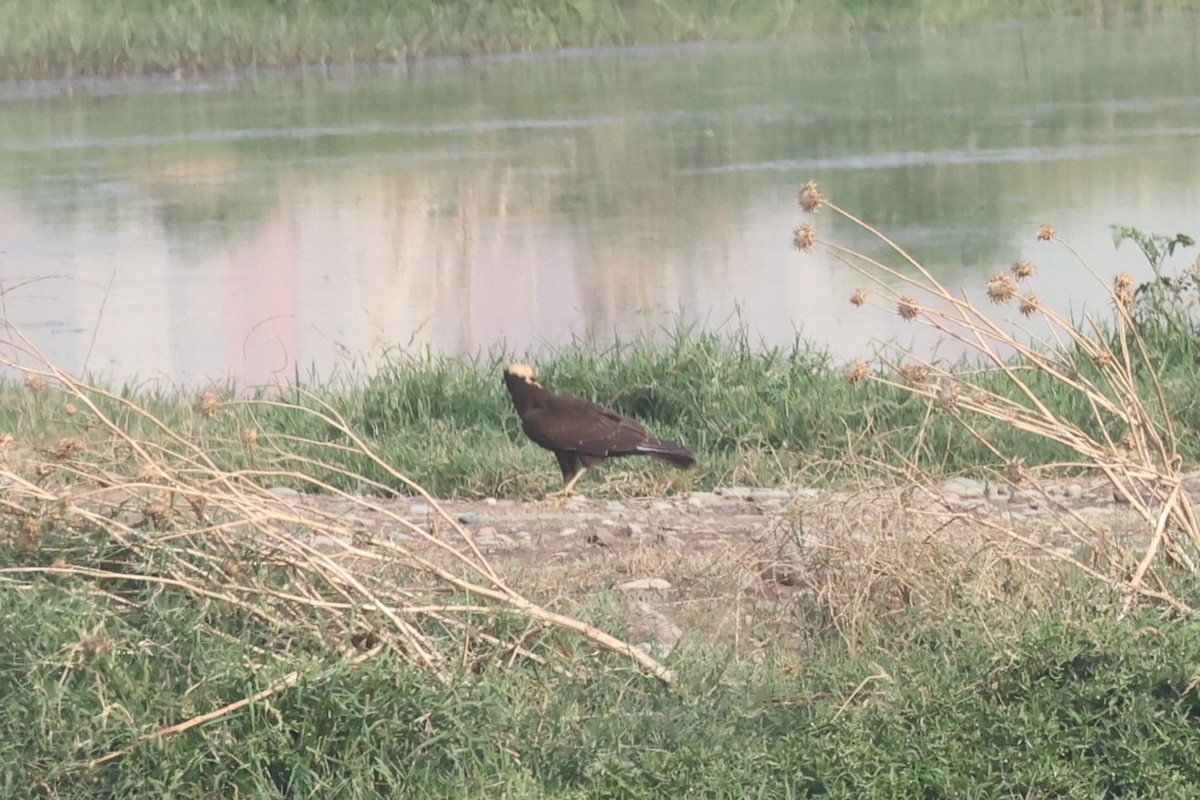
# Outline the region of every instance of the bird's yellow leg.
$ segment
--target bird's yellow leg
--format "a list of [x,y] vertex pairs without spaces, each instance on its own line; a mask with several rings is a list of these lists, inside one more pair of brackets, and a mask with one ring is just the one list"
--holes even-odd
[[570,496],[575,485],[588,469],[585,467],[581,467],[562,489],[556,491],[546,495],[545,500],[563,500]]

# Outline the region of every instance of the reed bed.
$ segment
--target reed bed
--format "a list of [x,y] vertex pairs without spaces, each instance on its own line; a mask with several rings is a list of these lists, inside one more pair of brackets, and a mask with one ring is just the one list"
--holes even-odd
[[[253,451],[257,466],[234,470],[221,469],[195,439],[171,428],[134,401],[78,380],[49,363],[18,331],[11,329],[0,364],[22,375],[28,393],[56,393],[77,432],[47,447],[28,446],[10,433],[4,436],[0,480],[0,535],[19,555],[0,571],[0,587],[16,592],[52,581],[69,591],[132,614],[162,592],[190,599],[197,626],[225,616],[243,619],[256,628],[265,673],[280,673],[265,688],[213,710],[152,728],[126,746],[94,758],[93,767],[122,756],[143,743],[175,734],[264,700],[343,662],[359,663],[376,658],[400,659],[445,685],[478,660],[494,663],[526,662],[563,670],[540,643],[546,630],[569,631],[596,646],[622,655],[649,675],[670,683],[674,673],[649,655],[583,621],[539,606],[507,585],[475,544],[469,532],[422,488],[380,459],[333,408],[312,396],[305,407],[267,398],[239,403],[313,416],[338,438],[321,446],[350,451],[373,462],[392,479],[387,485],[354,476],[335,463],[321,461],[310,440],[302,456],[286,448],[287,438],[269,439],[253,427],[242,428],[239,446]],[[376,498],[399,491],[422,497],[436,512],[427,524],[414,523]],[[377,514],[408,537],[371,536],[353,523],[356,514]],[[296,489],[278,490],[284,485],[341,499],[336,513],[299,502]],[[202,419],[227,413],[227,402],[210,393],[200,396],[196,409]],[[81,637],[81,649],[94,652],[109,647],[100,633]],[[336,473],[359,491],[334,486],[313,475]]]
[[[822,237],[813,222],[802,222],[793,233],[794,246],[803,253],[820,250],[862,277],[868,288],[856,289],[849,299],[853,305],[896,315],[961,345],[967,355],[956,365],[884,341],[874,361],[858,360],[849,365],[845,377],[852,384],[868,381],[908,393],[926,403],[930,419],[943,414],[992,453],[991,478],[1011,488],[1039,488],[1021,455],[1006,451],[978,422],[985,420],[1063,447],[1073,458],[1044,465],[1038,470],[1098,474],[1108,479],[1116,498],[1139,518],[1140,556],[1131,570],[1111,542],[1111,533],[1043,492],[1043,500],[1059,514],[1069,535],[1096,557],[1091,564],[1034,540],[1009,525],[992,523],[1013,539],[1054,556],[1124,592],[1127,606],[1137,596],[1150,597],[1190,615],[1196,610],[1170,592],[1159,568],[1196,574],[1200,550],[1200,523],[1185,488],[1179,435],[1156,365],[1135,313],[1136,289],[1128,272],[1107,283],[1111,314],[1103,318],[1089,312],[1074,320],[1042,304],[1035,289],[1035,262],[1023,258],[984,282],[981,299],[950,290],[906,250],[875,227],[825,198],[812,180],[799,189],[798,204],[810,216],[826,209],[883,242],[896,261],[876,258]],[[1036,231],[1037,242],[1068,248],[1085,274],[1101,279],[1047,222]],[[1047,394],[1082,396],[1089,412],[1081,420],[1061,414]],[[996,308],[1014,308],[1022,319],[1042,322],[1046,332],[1036,336],[1016,320],[999,317]],[[1005,391],[995,390],[998,377]]]

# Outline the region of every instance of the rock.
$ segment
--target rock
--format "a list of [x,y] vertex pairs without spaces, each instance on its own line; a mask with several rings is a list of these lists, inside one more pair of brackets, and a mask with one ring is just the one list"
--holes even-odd
[[492,526],[485,526],[476,531],[472,538],[477,542],[484,539],[495,539],[498,532],[496,528]]
[[372,527],[372,523],[360,516],[353,514],[346,514],[341,517],[340,522],[341,527],[346,528],[357,528],[367,530]]
[[670,549],[681,549],[685,546],[685,542],[681,538],[674,534],[666,532],[660,532],[657,537],[658,543]]
[[484,504],[494,507],[499,503],[495,497],[489,497],[484,500]]
[[644,602],[636,602],[629,606],[629,626],[631,633],[649,637],[650,640],[638,645],[639,649],[660,657],[668,656],[683,634],[682,630],[661,612]]
[[433,508],[429,504],[422,502],[415,502],[410,505],[409,514],[419,516],[428,515],[433,512]]
[[623,525],[619,529],[619,533],[632,539],[639,541],[645,538],[645,533],[642,525],[635,523],[628,523]]
[[719,498],[714,493],[699,491],[689,493],[686,502],[689,506],[696,508],[703,508],[708,507],[716,503]]
[[601,528],[592,531],[587,535],[586,540],[589,544],[595,544],[604,547],[613,547],[617,545],[618,541],[616,534],[609,530]]
[[566,538],[572,536],[578,532],[578,528],[574,527],[563,528],[559,533],[560,538]]
[[714,494],[726,498],[736,498],[756,502],[768,500],[780,500],[785,501],[791,499],[791,493],[784,489],[760,487],[745,487],[735,486],[733,487],[719,487],[714,490]]
[[350,545],[350,540],[346,538],[328,535],[323,533],[312,536],[309,541],[310,546],[322,553],[331,553],[343,551]]
[[526,530],[518,530],[512,535],[515,539],[523,543],[527,543],[533,540],[532,534]]
[[1079,483],[1070,483],[1065,488],[1065,494],[1068,499],[1078,499],[1082,497],[1083,493],[1083,486]]
[[282,498],[294,499],[300,497],[300,492],[293,488],[285,486],[274,486],[267,489],[268,492]]
[[660,512],[665,511],[670,511],[674,509],[673,504],[665,501],[656,501],[650,507],[652,511]]
[[985,487],[983,482],[965,477],[957,476],[949,479],[941,485],[940,490],[943,494],[952,499],[971,499],[984,497]]
[[457,517],[458,521],[463,524],[470,525],[477,524],[480,520],[480,514],[473,512],[464,512]]
[[665,590],[671,588],[671,583],[665,579],[659,578],[642,578],[628,581],[617,586],[616,590],[627,592],[636,591]]
[[759,574],[762,579],[786,586],[795,586],[798,582],[798,573],[794,566],[785,562],[777,561],[764,561],[759,563]]
[[615,500],[613,500],[606,502],[605,507],[606,513],[615,514],[623,514],[626,510],[625,505],[619,501]]

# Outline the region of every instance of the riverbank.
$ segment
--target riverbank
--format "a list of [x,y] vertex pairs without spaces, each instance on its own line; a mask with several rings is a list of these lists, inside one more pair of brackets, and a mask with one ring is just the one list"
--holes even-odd
[[[187,391],[89,384],[45,361],[10,327],[0,357],[11,377],[0,385],[0,611],[7,642],[0,654],[0,785],[10,797],[240,796],[585,797],[1191,797],[1200,774],[1195,738],[1200,595],[1197,591],[1198,369],[1195,264],[1173,275],[1163,261],[1193,239],[1118,230],[1149,262],[1157,279],[1139,286],[1125,273],[1108,283],[1108,315],[1073,320],[1040,303],[1030,260],[986,278],[977,303],[944,285],[896,246],[910,273],[821,237],[835,219],[854,220],[810,182],[800,187],[797,250],[831,249],[868,284],[847,301],[973,342],[976,361],[959,365],[883,348],[873,362],[836,363],[801,340],[787,348],[763,348],[746,328],[707,331],[679,325],[668,336],[615,343],[579,342],[533,355],[543,383],[612,405],[692,448],[701,465],[686,473],[635,460],[606,464],[578,485],[587,498],[539,500],[560,481],[552,456],[526,440],[499,378],[506,352],[463,360],[396,354],[375,373],[252,391],[224,384]],[[994,322],[1008,310],[1046,323],[1049,334],[1032,343]],[[1046,224],[1036,234],[1047,246],[1066,246]]]
[[[1095,541],[1063,536],[1052,501],[1040,509],[942,507],[937,497],[864,486],[843,493],[730,487],[657,501],[574,500],[562,506],[515,500],[439,503],[420,497],[364,502],[351,496],[302,496],[277,487],[267,500],[294,524],[294,539],[253,555],[243,534],[220,536],[225,502],[218,488],[199,525],[184,502],[158,513],[130,498],[111,504],[112,524],[133,536],[124,549],[80,523],[107,501],[80,487],[72,514],[29,546],[0,545],[0,610],[7,636],[0,677],[8,711],[0,720],[0,782],[10,797],[245,796],[572,797],[886,797],[930,794],[993,797],[1188,797],[1200,774],[1194,731],[1199,623],[1188,616],[1167,620],[1149,597],[1121,615],[1121,595],[1082,569],[1137,555],[1116,542],[1139,524],[1126,511],[1080,506]],[[511,590],[636,645],[671,670],[669,686],[646,674],[630,658],[462,591],[427,581],[412,559],[450,570],[458,559],[446,547],[486,565]],[[354,595],[348,577],[375,590],[387,586],[438,651],[438,666],[420,670],[385,638],[371,607],[336,602]],[[1180,570],[1155,570],[1155,589],[1194,602],[1194,581]],[[1025,546],[1026,536],[1063,539],[1065,562]],[[340,589],[312,582],[322,558],[338,569]],[[163,548],[215,554],[217,561],[172,562]],[[268,506],[243,495],[236,504],[262,521]],[[30,498],[9,490],[8,510]]]
[[243,0],[215,5],[196,3],[147,4],[133,0],[61,0],[48,7],[33,0],[13,0],[0,8],[0,80],[166,73],[188,75],[218,70],[315,64],[370,64],[436,56],[551,51],[567,48],[703,41],[743,40],[838,32],[859,32],[909,28],[932,29],[957,25],[1079,16],[1110,25],[1127,17],[1139,20],[1195,8],[1184,0],[1062,0],[1014,3],[997,0],[968,4],[929,0],[900,3],[834,0],[777,0],[767,3],[731,3],[720,0],[676,0],[627,4],[616,0],[565,0],[551,4],[516,0],[432,2],[396,5],[368,0],[352,2]]
[[[747,331],[676,330],[671,338],[598,348],[577,343],[537,359],[543,381],[615,404],[694,448],[703,466],[688,474],[636,462],[607,464],[580,487],[589,496],[558,504],[535,499],[559,482],[553,458],[524,439],[498,377],[504,354],[473,360],[397,359],[374,377],[248,395],[228,386],[187,393],[87,386],[43,363],[0,390],[0,601],[8,641],[0,665],[0,784],[11,797],[236,796],[591,797],[763,796],[1189,797],[1200,773],[1194,738],[1198,596],[1190,559],[1199,539],[1178,511],[1197,481],[1144,449],[1162,440],[1193,462],[1194,341],[1141,314],[1141,341],[1104,333],[1059,353],[1074,372],[962,370],[963,395],[930,389],[920,364],[868,380],[800,342],[790,350],[757,348]],[[986,417],[1007,395],[1053,411],[1100,436],[1114,416],[1086,417],[1109,399],[1143,436],[1124,454],[1079,444],[1097,463],[1070,463],[1019,414]],[[1183,296],[1157,299],[1173,325],[1190,325]],[[1137,394],[1169,403],[1172,425],[1146,415]],[[1148,347],[1122,367],[1103,346]],[[428,495],[408,481],[417,474],[447,491]],[[1037,478],[1039,458],[1062,480]],[[953,466],[989,478],[946,477]],[[906,301],[900,313],[935,314]]]

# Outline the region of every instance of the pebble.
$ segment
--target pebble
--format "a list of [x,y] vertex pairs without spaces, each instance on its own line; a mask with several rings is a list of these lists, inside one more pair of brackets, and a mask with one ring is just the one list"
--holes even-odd
[[714,494],[724,497],[731,497],[753,501],[776,500],[791,500],[791,494],[787,490],[775,488],[733,486],[735,487],[719,487],[714,490]]
[[671,503],[663,501],[657,501],[651,504],[651,510],[658,512],[674,510],[674,505]]
[[684,541],[675,534],[664,532],[660,532],[657,537],[660,544],[671,549],[682,549],[685,545]]
[[323,553],[329,553],[343,551],[350,543],[349,538],[332,536],[327,534],[318,534],[312,536],[309,542],[310,546]]
[[719,500],[718,496],[710,492],[697,491],[689,493],[686,502],[690,506],[698,508],[704,508],[714,504]]
[[959,476],[948,479],[941,485],[940,490],[945,495],[962,499],[970,499],[983,497],[985,492],[985,485],[980,481]]
[[285,486],[275,486],[267,489],[267,491],[279,497],[295,498],[300,496],[300,492],[293,488]]
[[985,495],[988,500],[992,502],[1008,503],[1012,498],[1012,492],[1011,488],[1003,484],[989,482],[986,486]]
[[636,646],[641,650],[661,657],[667,657],[684,633],[679,627],[661,612],[644,602],[636,602],[629,606],[630,627],[640,629],[652,639]]
[[612,532],[605,529],[598,529],[591,532],[587,535],[586,540],[589,544],[596,544],[603,547],[614,547],[617,543],[617,536]]
[[485,504],[492,507],[497,506],[498,502],[495,497],[489,497],[484,500]]
[[612,500],[605,503],[605,510],[607,513],[618,514],[622,513],[626,511],[626,506],[621,502],[616,500]]
[[410,505],[409,512],[412,515],[427,515],[432,513],[433,509],[429,504],[422,502],[417,502]]
[[648,591],[652,590],[659,591],[665,590],[671,588],[671,583],[665,579],[659,578],[644,578],[627,581],[619,585],[615,588],[619,591],[629,592],[634,591]]
[[642,525],[634,523],[628,523],[621,526],[619,532],[623,535],[639,541],[645,538],[645,533]]
[[474,512],[466,512],[458,515],[458,522],[469,525],[478,523],[480,519],[480,515]]
[[1083,486],[1079,483],[1071,483],[1066,486],[1065,491],[1066,496],[1071,499],[1078,499],[1082,497],[1083,493]]
[[559,533],[560,538],[566,538],[572,536],[578,532],[578,528],[574,527],[563,528]]

